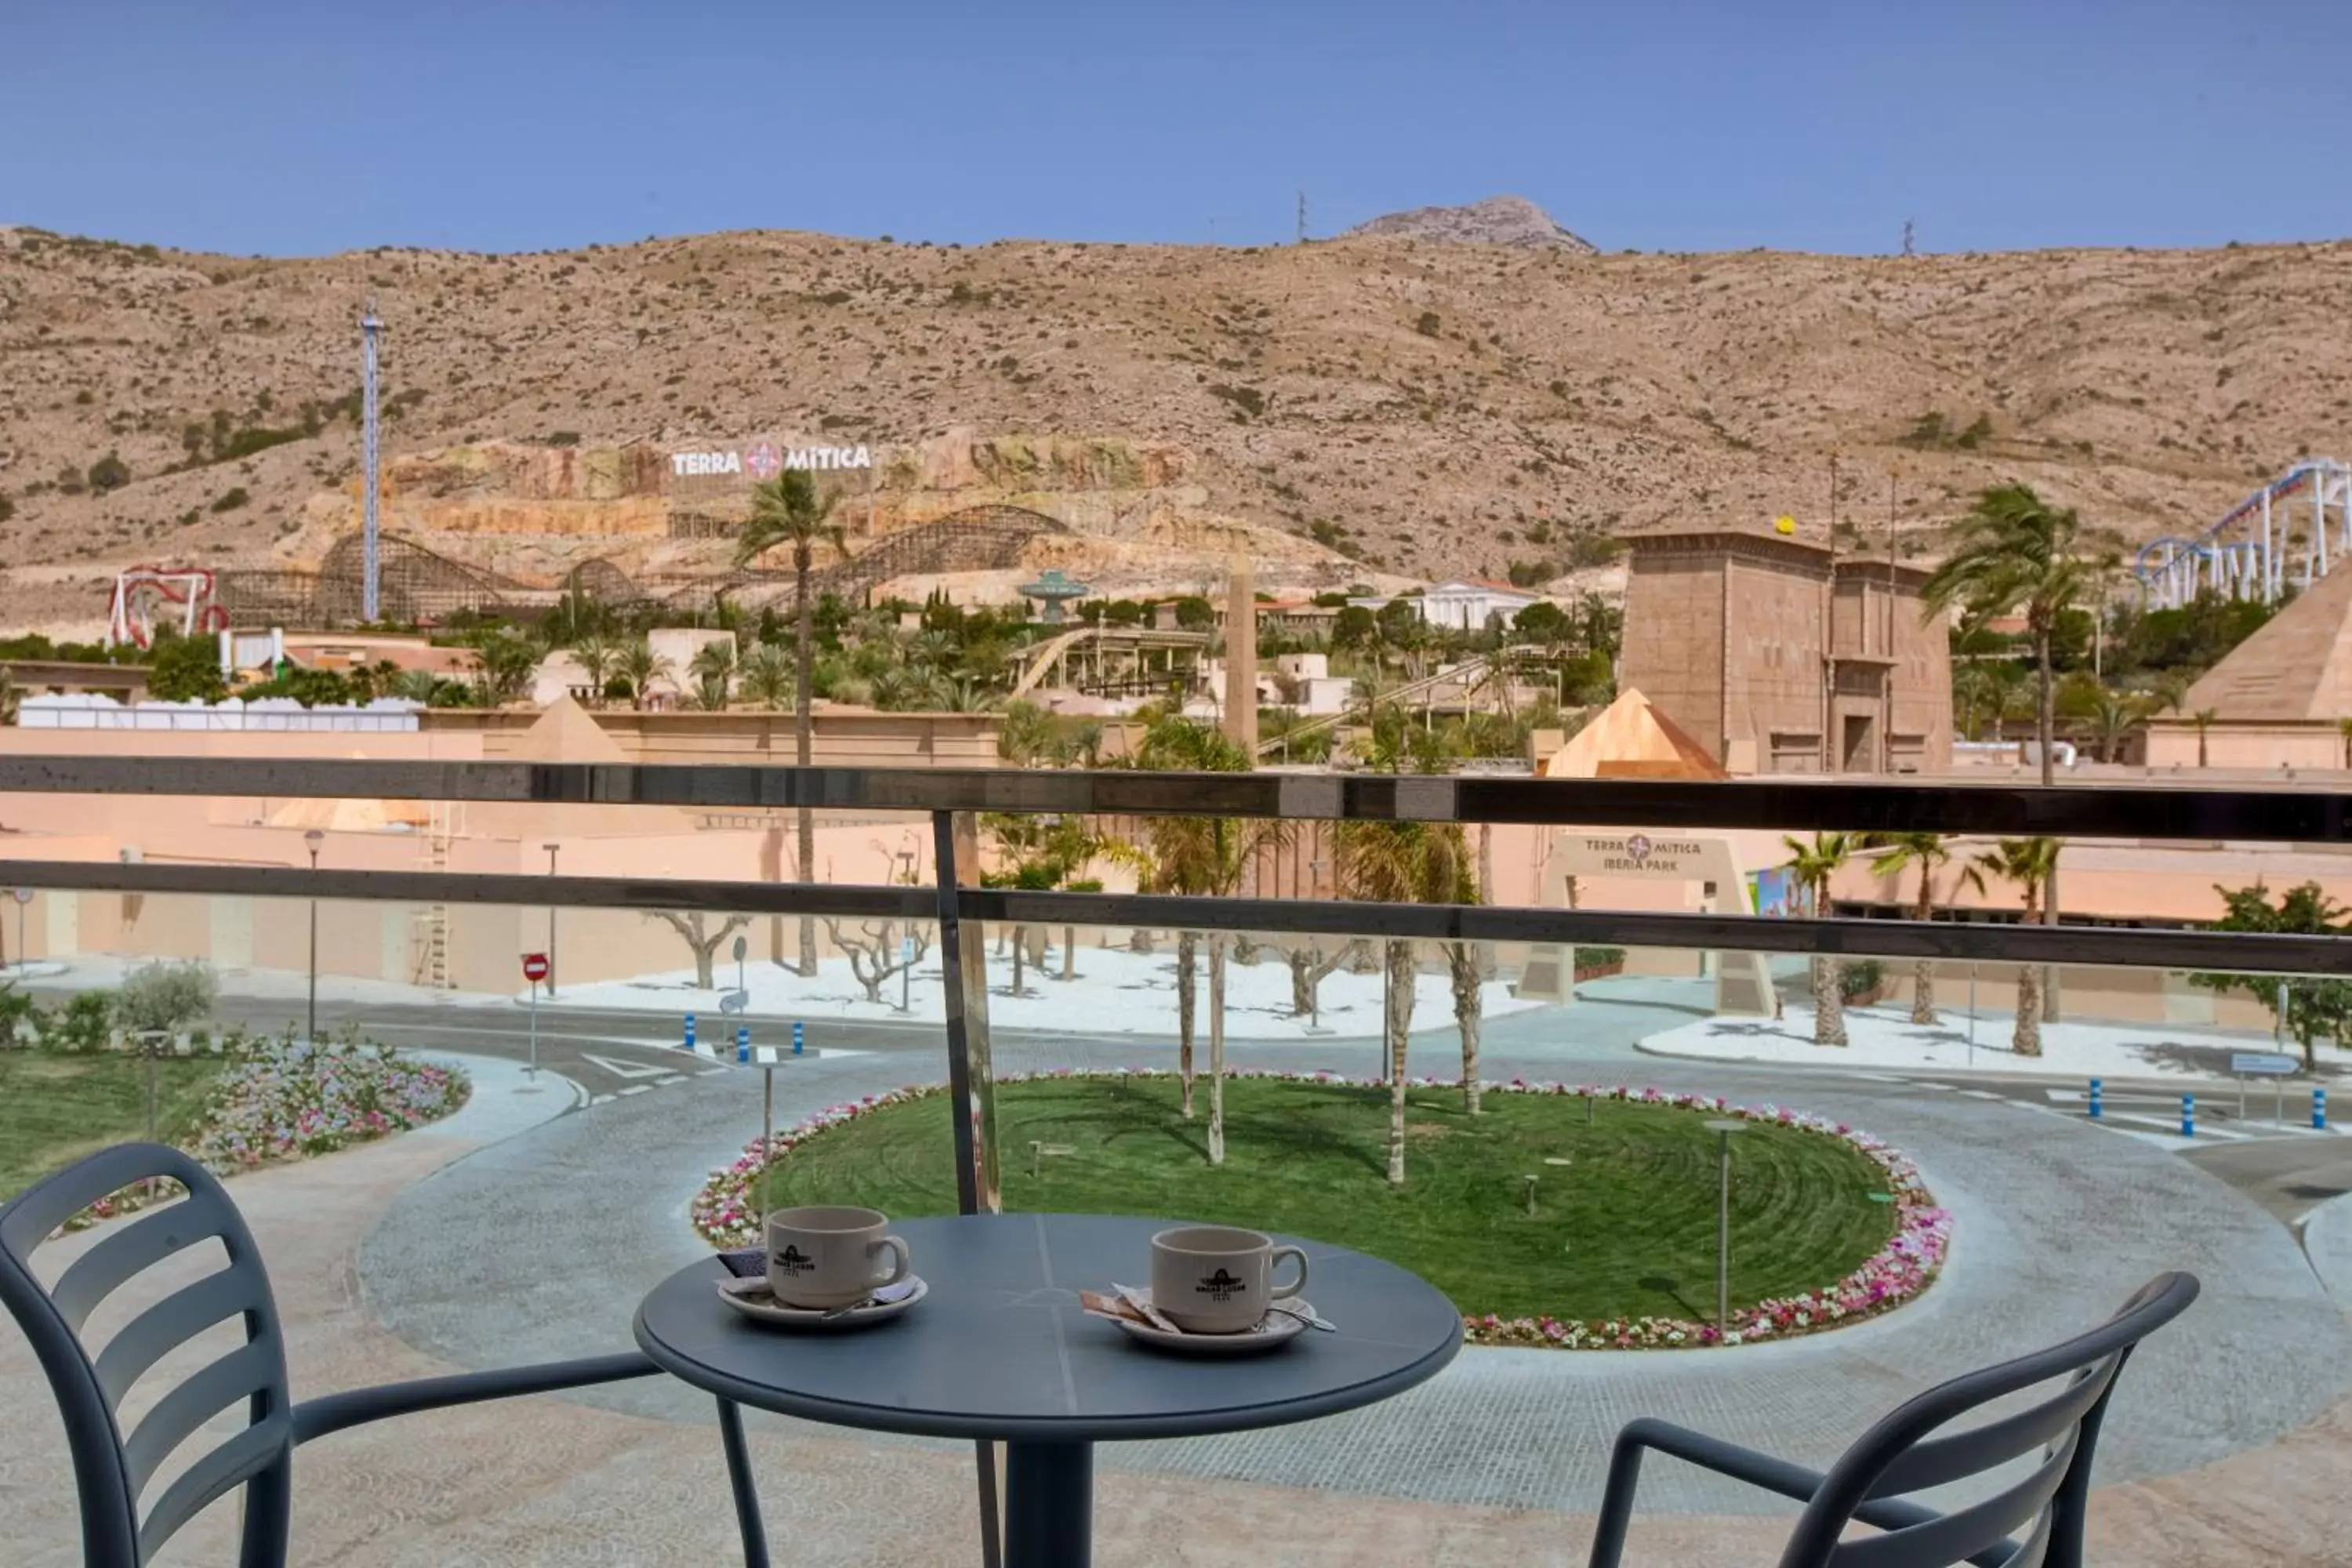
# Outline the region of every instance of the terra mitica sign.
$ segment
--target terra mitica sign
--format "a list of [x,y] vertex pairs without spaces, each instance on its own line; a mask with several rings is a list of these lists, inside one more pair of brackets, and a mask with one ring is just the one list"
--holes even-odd
[[764,441],[740,448],[672,453],[673,475],[682,477],[748,476],[756,480],[766,480],[783,469],[836,470],[841,469],[870,469],[874,465],[869,448],[863,444],[851,447],[779,447]]

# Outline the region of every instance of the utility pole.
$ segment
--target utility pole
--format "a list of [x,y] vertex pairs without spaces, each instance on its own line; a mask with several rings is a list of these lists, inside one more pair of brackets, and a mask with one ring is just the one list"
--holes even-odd
[[1307,238],[1307,202],[1306,194],[1302,189],[1297,195],[1297,243],[1304,245]]
[[363,454],[363,563],[362,620],[373,624],[380,616],[379,537],[380,447],[378,416],[378,339],[382,327],[372,299],[366,306],[361,323],[363,342],[363,389],[362,428]]
[[1915,258],[1916,254],[1915,241],[1915,226],[1912,219],[1906,218],[1902,226],[1902,256],[1906,258]]

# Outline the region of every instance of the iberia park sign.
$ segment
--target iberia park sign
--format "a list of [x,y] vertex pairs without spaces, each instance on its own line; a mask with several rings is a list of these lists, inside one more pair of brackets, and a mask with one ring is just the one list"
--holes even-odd
[[764,441],[741,448],[673,453],[671,459],[675,477],[713,477],[745,475],[762,481],[785,469],[829,470],[870,469],[874,463],[867,446],[780,448]]

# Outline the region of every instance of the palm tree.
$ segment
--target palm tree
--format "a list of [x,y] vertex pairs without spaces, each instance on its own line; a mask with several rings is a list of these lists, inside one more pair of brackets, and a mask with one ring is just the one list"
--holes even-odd
[[579,640],[572,649],[573,658],[580,666],[590,688],[590,705],[601,706],[606,684],[618,666],[623,651],[618,645],[600,634],[593,634]]
[[692,657],[688,668],[699,689],[700,704],[706,710],[724,710],[730,700],[736,670],[736,651],[732,640],[718,639],[703,645]]
[[1999,706],[1999,683],[1988,667],[1971,660],[1960,666],[1953,674],[1953,694],[1960,708],[1960,728],[1964,738],[1971,742],[1978,739],[1978,714],[1989,707],[1997,713]]
[[[2062,842],[2054,837],[1999,839],[1993,847],[1979,852],[1964,874],[1970,886],[1981,890],[1989,875],[2011,882],[2021,889],[2023,923],[2033,924],[2040,919],[2045,895],[2055,877]],[[2018,977],[2018,996],[2013,1049],[2020,1056],[2041,1057],[2042,970],[2038,965],[2020,964]]]
[[[1933,880],[1936,869],[1950,860],[1951,853],[1945,836],[1925,832],[1898,832],[1864,835],[1861,847],[1876,852],[1870,868],[1878,876],[1895,878],[1914,865],[1918,869],[1918,888],[1912,918],[1923,922],[1933,921],[1936,910]],[[1937,1022],[1933,995],[1934,960],[1923,957],[1916,962],[1911,1020],[1915,1025],[1932,1026]]]
[[739,688],[743,698],[770,711],[781,710],[790,705],[794,693],[795,673],[792,658],[780,647],[769,642],[755,645],[741,661]]
[[1922,586],[1923,611],[1930,616],[1958,611],[1980,620],[2023,611],[2038,675],[2037,736],[2041,751],[2041,784],[2053,786],[2054,734],[2053,641],[2063,618],[2085,591],[2088,574],[2080,553],[2083,528],[2075,511],[2045,504],[2029,486],[2012,484],[1987,489],[1958,524],[1953,551]]
[[[1279,841],[1282,824],[1191,816],[1147,818],[1143,825],[1147,885],[1152,891],[1184,896],[1229,896],[1239,887],[1245,870],[1263,846]],[[1136,763],[1145,769],[1202,772],[1248,772],[1253,762],[1245,751],[1216,729],[1171,713],[1152,721],[1137,753]],[[1209,936],[1210,1162],[1221,1165],[1223,1160],[1224,994],[1228,936],[1221,931]],[[1181,1109],[1186,1119],[1194,1115],[1195,964],[1202,933],[1180,930],[1177,954]]]
[[622,649],[614,665],[617,672],[629,681],[632,709],[641,710],[645,707],[650,685],[654,680],[674,675],[671,660],[653,649],[649,638],[642,638]]
[[[1811,913],[1815,919],[1823,917],[1829,902],[1829,884],[1835,872],[1843,867],[1858,846],[1856,835],[1816,832],[1810,843],[1787,836],[1782,842],[1792,857],[1785,865],[1807,892]],[[1815,1014],[1815,1045],[1827,1047],[1846,1047],[1849,1043],[1843,1017],[1843,964],[1837,960],[1816,954],[1808,959]]]
[[2101,763],[2114,763],[2134,731],[2142,724],[2147,715],[2144,706],[2135,698],[2103,689],[2091,701],[2077,726],[2077,732],[2095,746]]
[[2197,764],[2201,770],[2209,765],[2208,734],[2210,728],[2218,719],[2218,711],[2210,708],[2199,710],[2191,715],[2191,721],[2196,731],[2198,744]]
[[[812,764],[814,626],[811,581],[816,544],[824,542],[845,558],[846,539],[841,526],[830,521],[835,496],[821,492],[807,469],[789,469],[752,489],[752,509],[739,544],[737,563],[747,565],[778,543],[790,543],[795,586],[795,755],[797,766],[807,769]],[[813,810],[803,805],[797,813],[798,876],[803,880],[812,879],[814,857]],[[812,976],[817,972],[814,917],[803,914],[800,922],[800,973]]]
[[2345,742],[2345,766],[2348,769],[2352,769],[2352,718],[2339,719],[2338,724],[2339,735]]
[[16,724],[20,707],[21,694],[14,681],[12,667],[0,666],[0,725]]
[[[1459,823],[1349,820],[1338,825],[1334,861],[1340,888],[1348,897],[1369,901],[1444,903],[1475,902],[1477,891],[1465,835]],[[1391,1097],[1387,1178],[1392,1186],[1404,1183],[1407,1043],[1415,998],[1416,969],[1410,939],[1391,938],[1383,943],[1386,973],[1384,1016],[1385,1072]],[[1465,1036],[1465,1072],[1475,1083],[1475,1026]]]

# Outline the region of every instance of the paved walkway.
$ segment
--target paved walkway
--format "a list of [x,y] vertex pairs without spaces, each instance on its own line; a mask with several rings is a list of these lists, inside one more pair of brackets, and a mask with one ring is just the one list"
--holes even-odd
[[[1813,1079],[1803,1103],[1882,1131],[1916,1154],[1961,1219],[1950,1276],[1922,1301],[1876,1323],[1785,1346],[1643,1357],[1472,1351],[1439,1382],[1377,1410],[1269,1436],[1107,1449],[1099,1511],[1103,1563],[1555,1563],[1580,1562],[1605,1438],[1626,1415],[1649,1410],[1814,1459],[1918,1384],[2092,1319],[2166,1259],[2188,1260],[2210,1286],[2196,1316],[2135,1361],[2108,1435],[2095,1545],[2103,1564],[2315,1564],[2352,1560],[2320,1543],[2352,1540],[2352,1503],[2340,1481],[2352,1449],[2352,1408],[2326,1371],[2352,1365],[2352,1336],[2276,1222],[2178,1160],[2130,1141],[2001,1105],[1858,1081],[1842,1089]],[[488,1071],[482,1104],[468,1122],[236,1183],[276,1277],[299,1391],[615,1347],[642,1289],[698,1252],[682,1205],[701,1171],[756,1129],[757,1093],[738,1079],[705,1079],[538,1123]],[[590,1400],[531,1400],[341,1435],[302,1454],[297,1561],[361,1564],[722,1562],[731,1549],[715,1435],[698,1401],[651,1381]],[[806,1562],[971,1563],[973,1528],[967,1452],[767,1421],[754,1433],[773,1533]],[[12,1522],[11,1563],[77,1563],[61,1442],[28,1354],[0,1335],[0,1408],[39,1413],[0,1434],[0,1504]],[[1754,1503],[1654,1466],[1635,1562],[1728,1565],[1771,1561],[1776,1532],[1734,1512]],[[786,1082],[795,1110],[905,1077],[885,1061],[828,1061]],[[216,1508],[174,1551],[181,1563],[227,1561],[231,1510]],[[1771,1082],[1683,1068],[1738,1098],[1770,1098]]]

